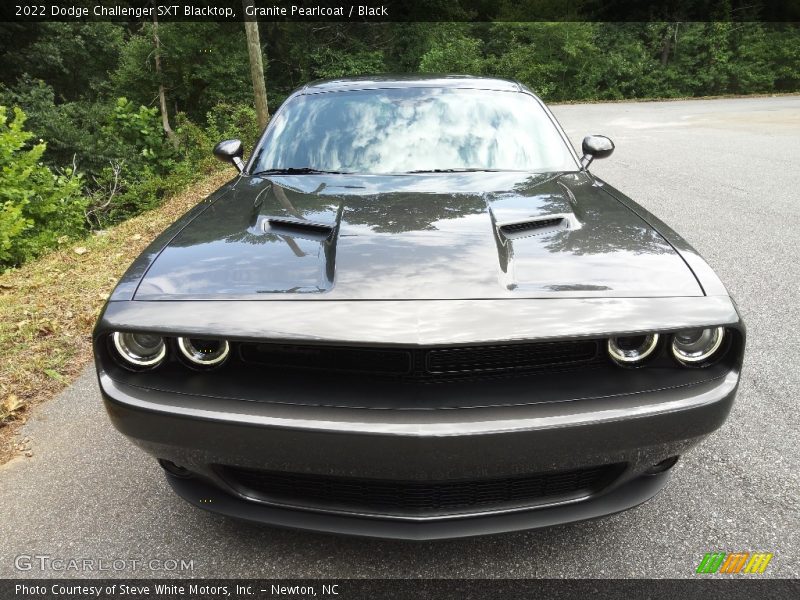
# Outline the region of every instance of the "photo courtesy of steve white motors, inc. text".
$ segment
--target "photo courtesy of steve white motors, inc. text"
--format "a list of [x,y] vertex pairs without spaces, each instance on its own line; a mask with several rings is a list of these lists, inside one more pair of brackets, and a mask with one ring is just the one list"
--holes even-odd
[[249,585],[217,585],[197,583],[186,584],[152,583],[138,582],[130,584],[126,583],[85,585],[79,584],[57,584],[37,585],[15,584],[15,596],[40,596],[47,595],[73,597],[104,597],[127,596],[133,597],[154,596],[171,596],[210,597],[249,596],[258,593],[268,593],[272,595],[296,595],[305,597],[314,596],[336,596],[340,594],[340,585],[331,583],[315,585],[292,585],[270,584],[269,587]]

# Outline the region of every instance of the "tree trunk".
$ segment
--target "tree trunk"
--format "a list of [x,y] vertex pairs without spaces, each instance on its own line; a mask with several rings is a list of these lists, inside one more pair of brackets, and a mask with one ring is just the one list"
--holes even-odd
[[[246,17],[244,24],[246,33],[250,65],[251,76],[253,85],[255,105],[259,127],[263,129],[266,125],[269,119],[269,115],[265,83],[262,53],[257,22],[254,17]],[[253,0],[243,0],[243,7],[253,6]]]
[[663,39],[661,53],[661,66],[665,67],[668,63],[670,52],[672,48],[672,39],[673,33],[670,25],[668,25]]
[[168,138],[176,150],[178,149],[178,139],[171,127],[169,121],[165,93],[165,89],[163,84],[160,57],[160,40],[158,34],[158,22],[154,10],[153,17],[153,34],[155,50],[154,56],[156,73],[159,84],[159,97],[160,111],[162,119],[162,126]]

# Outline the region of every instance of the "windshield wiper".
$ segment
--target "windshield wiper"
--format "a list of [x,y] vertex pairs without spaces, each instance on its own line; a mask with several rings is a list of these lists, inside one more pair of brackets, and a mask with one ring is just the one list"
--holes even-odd
[[445,169],[433,169],[417,170],[407,171],[407,173],[450,173],[473,172],[496,172],[501,171],[500,169],[480,168],[447,168]]
[[270,175],[286,175],[309,174],[351,174],[343,171],[321,170],[308,167],[289,167],[287,168],[279,168],[263,170],[252,174],[253,176]]

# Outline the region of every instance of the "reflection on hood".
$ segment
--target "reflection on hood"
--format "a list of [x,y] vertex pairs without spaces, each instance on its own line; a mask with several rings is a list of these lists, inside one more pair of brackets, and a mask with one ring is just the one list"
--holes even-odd
[[[472,173],[394,176],[316,175],[243,178],[230,195],[219,200],[176,236],[151,267],[137,290],[136,299],[208,298],[387,299],[439,299],[514,298],[561,296],[682,296],[703,295],[693,275],[673,248],[652,228],[582,173]],[[532,223],[543,219],[560,224],[554,228],[518,227],[523,233],[507,234],[504,225]]]

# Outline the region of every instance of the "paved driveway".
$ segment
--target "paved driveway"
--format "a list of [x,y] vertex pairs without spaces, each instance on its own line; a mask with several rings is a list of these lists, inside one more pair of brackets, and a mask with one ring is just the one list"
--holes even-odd
[[[34,454],[0,468],[0,576],[63,576],[59,571],[15,571],[14,556],[23,555],[114,560],[193,560],[193,576],[256,577],[690,577],[700,557],[709,550],[774,552],[767,576],[800,576],[800,418],[800,300],[798,290],[800,279],[800,96],[776,98],[558,106],[554,110],[578,148],[585,132],[611,135],[618,147],[614,157],[593,164],[593,171],[630,195],[682,233],[709,260],[737,299],[749,329],[746,365],[737,405],[725,427],[680,462],[667,488],[643,507],[598,521],[478,539],[425,543],[351,539],[242,524],[194,509],[170,492],[157,465],[113,430],[103,411],[92,371],[88,371],[59,398],[39,409],[22,433],[32,437]],[[110,575],[149,577],[170,573],[128,568]]]

